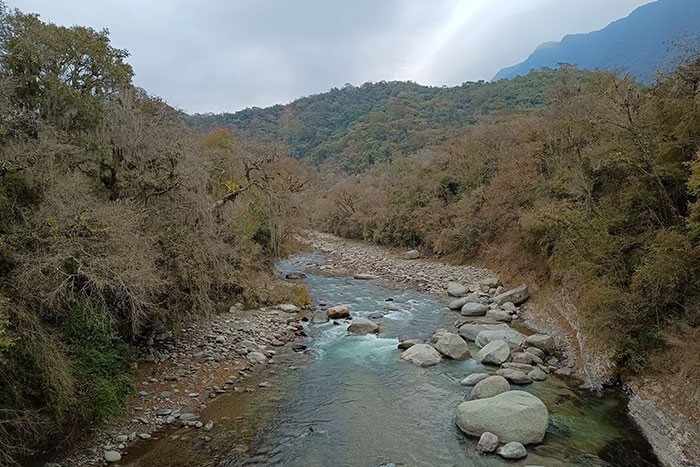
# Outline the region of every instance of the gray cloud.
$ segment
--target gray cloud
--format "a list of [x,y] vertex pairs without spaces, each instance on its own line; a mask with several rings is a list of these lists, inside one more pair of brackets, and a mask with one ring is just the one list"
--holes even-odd
[[135,84],[190,112],[232,111],[251,106],[263,106],[288,102],[303,95],[321,92],[348,82],[355,84],[371,81],[399,79],[437,85],[455,85],[469,80],[488,79],[499,69],[523,60],[541,42],[560,39],[565,34],[599,29],[650,0],[435,0],[421,2],[408,0],[351,0],[342,1],[302,0],[228,1],[140,0],[6,0],[9,6],[40,14],[43,19],[65,25],[78,24],[110,29],[113,46],[131,51],[130,62],[136,71]]

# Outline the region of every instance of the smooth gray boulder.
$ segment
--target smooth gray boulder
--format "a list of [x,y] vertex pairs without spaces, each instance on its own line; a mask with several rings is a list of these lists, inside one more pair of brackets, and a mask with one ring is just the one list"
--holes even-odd
[[493,303],[501,305],[507,302],[510,302],[517,306],[525,302],[529,297],[529,293],[527,285],[524,284],[520,286],[502,293],[492,298]]
[[541,359],[544,359],[545,355],[544,351],[536,347],[527,347],[523,352],[528,353]]
[[542,381],[546,380],[548,376],[545,372],[538,368],[535,368],[528,373],[527,372],[527,376],[534,381]]
[[556,349],[554,340],[552,336],[544,334],[537,334],[526,337],[525,342],[528,347],[535,347],[540,349],[545,352],[552,353]]
[[496,321],[505,322],[509,322],[512,320],[512,316],[508,311],[500,309],[491,309],[487,311],[485,316]]
[[511,460],[524,459],[527,455],[527,451],[525,447],[520,443],[516,442],[510,442],[499,448],[498,447],[497,454],[505,459]]
[[489,377],[490,375],[486,373],[472,373],[460,381],[460,385],[465,386],[473,386],[485,379]]
[[457,310],[461,310],[464,305],[468,303],[481,303],[481,301],[478,296],[478,295],[474,293],[470,293],[464,297],[458,298],[450,302],[448,306],[449,309],[457,311]]
[[462,308],[460,312],[462,316],[484,316],[489,310],[489,306],[479,303],[465,303]]
[[510,390],[510,385],[504,377],[498,375],[494,375],[486,378],[476,384],[470,394],[470,399],[479,399],[490,398],[502,393]]
[[479,290],[484,293],[488,293],[490,289],[495,289],[501,285],[501,281],[495,277],[488,277],[479,281],[478,284]]
[[503,377],[511,383],[521,385],[528,384],[532,383],[532,379],[528,377],[525,373],[519,370],[512,368],[502,368],[496,372],[496,374]]
[[398,347],[399,349],[404,350],[408,349],[414,345],[424,343],[424,341],[419,339],[406,339],[399,342]]
[[104,452],[103,456],[105,461],[109,463],[113,463],[118,462],[121,460],[121,454],[117,451],[111,450],[109,450]]
[[511,356],[511,361],[515,363],[528,364],[528,365],[541,364],[543,363],[542,359],[531,353],[527,352],[514,352]]
[[326,314],[329,319],[341,319],[350,317],[350,309],[348,305],[339,305],[327,309]]
[[512,329],[501,329],[497,330],[485,330],[480,332],[476,337],[475,342],[477,346],[482,347],[491,342],[497,340],[503,340],[509,343],[510,347],[519,347],[524,340],[526,336]]
[[510,347],[507,342],[500,340],[496,341],[492,341],[480,349],[476,356],[476,360],[482,363],[487,364],[500,365],[508,359],[510,354]]
[[487,330],[506,330],[510,329],[508,325],[504,324],[475,324],[467,323],[460,326],[458,331],[459,335],[469,341],[474,341],[480,332]]
[[347,332],[360,335],[364,335],[372,333],[379,333],[380,327],[378,324],[373,321],[368,319],[361,318],[353,320],[351,324],[347,327]]
[[466,341],[457,334],[446,332],[441,335],[435,344],[435,348],[443,355],[452,359],[461,360],[471,357]]
[[449,282],[447,288],[447,295],[454,297],[463,297],[470,293],[469,288],[461,284],[453,282]]
[[525,391],[507,391],[489,398],[467,401],[460,404],[456,410],[456,422],[458,426],[465,434],[479,438],[483,432],[493,432],[503,443],[518,442],[525,445],[541,443],[544,438],[549,422],[549,414],[547,409],[540,399],[526,392]]
[[421,367],[425,367],[438,364],[442,359],[440,353],[430,345],[421,343],[413,345],[402,353],[400,358],[403,360]]
[[494,434],[489,432],[484,432],[481,436],[477,445],[477,451],[480,453],[485,454],[493,452],[498,448],[499,441],[498,437]]

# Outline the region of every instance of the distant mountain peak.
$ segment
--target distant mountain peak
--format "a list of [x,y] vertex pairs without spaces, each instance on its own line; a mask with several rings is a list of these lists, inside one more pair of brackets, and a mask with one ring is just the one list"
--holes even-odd
[[659,0],[654,2],[640,6],[626,17],[614,21],[602,29],[588,33],[572,34],[566,35],[560,42],[546,42],[538,46],[525,61],[502,69],[494,76],[493,80],[507,79],[528,74],[531,70],[545,67],[556,68],[559,63],[568,63],[584,69],[621,71],[630,75],[643,82],[651,82],[656,71],[668,71],[676,65],[683,52],[672,45],[675,40],[689,40],[700,43],[700,0]]

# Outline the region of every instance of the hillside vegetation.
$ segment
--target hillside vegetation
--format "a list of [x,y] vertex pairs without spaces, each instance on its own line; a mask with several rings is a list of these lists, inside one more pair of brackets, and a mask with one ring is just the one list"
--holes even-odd
[[[559,69],[545,109],[489,118],[465,129],[449,141],[375,167],[356,177],[344,177],[332,186],[316,211],[318,226],[336,234],[391,245],[421,248],[462,261],[499,259],[526,274],[534,271],[560,289],[571,291],[580,312],[582,330],[600,350],[609,350],[621,376],[646,370],[649,356],[670,352],[667,333],[675,333],[677,343],[697,342],[700,319],[700,153],[700,59],[694,60],[649,87],[611,73],[597,72],[584,78],[572,68]],[[676,364],[679,376],[700,378],[700,370],[694,358]],[[696,387],[691,400],[700,400]]]
[[274,141],[285,145],[292,156],[317,166],[322,164],[346,172],[359,172],[375,164],[386,162],[457,135],[464,126],[473,125],[486,115],[513,113],[545,106],[555,78],[554,70],[543,70],[518,79],[496,83],[469,82],[457,87],[429,87],[410,82],[388,82],[366,83],[358,87],[350,85],[325,93],[299,99],[285,106],[279,105],[267,108],[253,108],[230,114],[200,114],[189,117],[190,126],[205,131],[218,127],[227,127],[237,134],[263,141]]
[[67,428],[83,429],[126,412],[125,399],[132,391],[133,346],[144,336],[225,308],[237,301],[254,303],[290,299],[292,292],[269,285],[267,275],[273,259],[287,247],[299,213],[298,198],[309,183],[305,169],[277,147],[246,143],[222,128],[199,136],[186,127],[179,112],[131,84],[132,69],[126,62],[128,52],[111,47],[107,33],[81,27],[66,28],[42,22],[38,17],[8,11],[0,4],[0,287],[0,465],[20,463],[38,447]]

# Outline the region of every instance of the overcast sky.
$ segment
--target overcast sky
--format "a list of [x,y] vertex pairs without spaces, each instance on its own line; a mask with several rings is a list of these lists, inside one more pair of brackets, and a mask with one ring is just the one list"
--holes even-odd
[[524,60],[536,46],[545,41],[559,40],[567,33],[587,32],[601,28],[651,0],[277,0],[5,0],[8,6],[40,14],[43,19],[63,25],[77,24],[110,29],[113,46],[130,50],[136,84],[189,112],[217,112],[289,102],[298,97],[321,92],[350,83],[358,85],[368,81],[391,80],[412,80],[423,84],[446,85],[491,78],[501,68]]

